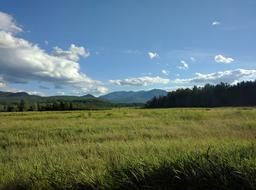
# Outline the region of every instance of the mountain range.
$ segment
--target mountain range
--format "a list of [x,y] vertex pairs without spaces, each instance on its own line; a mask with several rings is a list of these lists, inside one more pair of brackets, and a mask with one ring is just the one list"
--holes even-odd
[[112,92],[108,94],[102,96],[96,97],[90,94],[89,94],[82,96],[55,96],[43,97],[35,95],[29,95],[28,93],[24,92],[15,92],[17,93],[9,92],[4,92],[0,91],[0,103],[9,102],[16,102],[22,99],[26,99],[33,102],[40,101],[38,102],[45,101],[61,100],[64,101],[81,101],[89,99],[92,100],[103,101],[107,101],[113,103],[144,103],[156,96],[158,97],[167,95],[167,91],[162,90],[158,89],[152,89],[154,90],[144,91],[122,91]]
[[152,89],[154,90],[146,91],[118,91],[107,94],[99,97],[101,99],[107,100],[114,103],[145,103],[149,100],[156,96],[156,97],[163,96],[167,95],[167,91],[166,91],[159,89]]

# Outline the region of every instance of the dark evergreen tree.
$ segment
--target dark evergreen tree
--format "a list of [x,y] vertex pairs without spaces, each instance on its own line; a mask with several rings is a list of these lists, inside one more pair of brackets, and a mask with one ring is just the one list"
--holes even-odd
[[29,105],[27,101],[23,99],[22,99],[19,104],[19,111],[23,112],[24,111],[28,111],[29,107]]
[[197,87],[195,86],[191,89],[178,89],[175,91],[169,92],[167,96],[155,97],[151,100],[147,102],[146,107],[150,108],[169,107],[209,107],[232,106],[256,106],[256,81],[250,81],[246,82],[242,82],[235,85],[231,85],[224,83],[222,83],[215,85],[206,84],[204,87]]

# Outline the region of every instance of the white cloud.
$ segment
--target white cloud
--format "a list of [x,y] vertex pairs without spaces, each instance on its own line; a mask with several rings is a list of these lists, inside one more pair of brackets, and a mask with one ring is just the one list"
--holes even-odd
[[215,61],[215,62],[219,63],[223,63],[228,64],[234,61],[234,59],[229,57],[225,57],[222,55],[217,55],[214,57]]
[[[31,95],[44,96],[45,96],[45,94],[41,92],[37,91],[24,91]],[[23,90],[22,92],[24,92]]]
[[121,86],[126,86],[124,85],[133,86],[145,86],[155,84],[167,84],[169,83],[169,79],[165,79],[158,76],[154,77],[144,76],[145,77],[131,78],[120,80],[109,80],[109,83]]
[[89,78],[84,74],[80,72],[80,68],[78,63],[65,58],[56,56],[50,55],[46,53],[36,45],[32,44],[24,39],[14,37],[9,33],[3,32],[5,31],[0,31],[0,63],[1,69],[0,73],[6,82],[17,82],[24,83],[28,81],[34,79],[39,81],[56,82],[56,84],[61,85],[69,84],[75,86],[80,86],[81,88],[94,85],[96,82]]
[[255,80],[256,78],[256,70],[234,69],[236,70],[231,70],[223,71],[212,73],[206,74],[196,73],[196,77],[192,78],[184,79],[177,79],[173,81],[176,84],[195,84],[193,83],[202,84],[210,83],[213,84],[217,84],[221,82],[223,82],[233,84],[242,81],[248,81]]
[[108,88],[104,87],[105,86],[101,86],[97,88],[96,87],[95,94],[106,94],[108,92]]
[[188,64],[183,60],[182,59],[180,63],[182,64],[179,66],[178,67],[179,69],[186,70],[189,68]]
[[23,31],[22,30],[22,28],[21,28],[15,24],[15,22],[12,16],[7,14],[3,12],[0,12],[0,30],[7,32],[14,33]]
[[10,16],[2,13],[1,14],[3,18],[0,17],[0,21],[5,17],[10,18],[9,22],[12,22],[4,25],[0,22],[0,76],[5,83],[27,83],[32,81],[49,82],[53,84],[56,88],[69,87],[75,88],[82,92],[88,92],[96,90],[101,83],[101,82],[92,79],[80,71],[80,65],[76,62],[79,60],[79,56],[88,56],[89,54],[84,47],[78,47],[73,44],[70,46],[69,50],[65,51],[60,48],[55,48],[52,55],[47,53],[37,45],[13,35],[15,34],[8,31],[17,32],[22,31],[15,24]]
[[150,59],[154,59],[160,56],[155,52],[148,52],[148,55]]
[[169,92],[174,91],[178,89],[183,89],[190,88],[191,89],[195,86],[191,85],[187,85],[181,86],[183,85],[179,85],[177,86],[173,86],[162,88],[165,90]]
[[212,24],[212,26],[216,26],[221,24],[221,22],[217,21],[213,21]]
[[0,81],[0,88],[2,88],[6,87],[6,84],[5,83]]
[[58,47],[54,47],[52,54],[57,57],[59,57],[73,61],[77,61],[79,60],[79,56],[87,57],[91,54],[87,51],[86,51],[84,47],[80,47],[76,46],[73,44],[71,44],[69,48],[69,50],[62,50],[62,49]]
[[165,70],[160,71],[163,73],[161,74],[168,75],[169,75],[169,71]]

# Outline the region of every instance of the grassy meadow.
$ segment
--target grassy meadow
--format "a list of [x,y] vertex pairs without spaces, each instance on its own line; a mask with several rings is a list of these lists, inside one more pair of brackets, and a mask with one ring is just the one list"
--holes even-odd
[[256,108],[173,109],[141,109],[124,108],[110,110],[92,111],[38,112],[0,113],[0,189],[144,189],[256,189]]

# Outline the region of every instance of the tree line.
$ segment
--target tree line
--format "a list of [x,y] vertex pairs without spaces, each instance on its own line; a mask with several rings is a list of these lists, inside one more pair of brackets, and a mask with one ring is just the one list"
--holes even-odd
[[84,102],[76,102],[62,101],[42,102],[30,102],[29,100],[25,99],[21,99],[19,102],[5,103],[0,104],[0,112],[15,112],[34,111],[53,111],[72,110],[78,110],[105,109],[111,107],[111,104],[107,102],[88,101]]
[[96,99],[78,100],[67,101],[59,100],[52,100],[45,102],[36,101],[32,101],[28,99],[21,99],[21,100],[13,102],[0,102],[0,112],[14,112],[35,111],[57,111],[78,110],[95,110],[110,109],[116,107],[143,107],[144,105],[145,104],[135,103],[131,103],[127,104],[123,103],[113,103]]
[[170,92],[165,96],[155,97],[146,103],[145,107],[150,108],[158,108],[181,107],[210,107],[233,106],[256,106],[256,81],[249,81],[245,82],[240,82],[235,85],[231,85],[226,83],[222,83],[215,85],[207,84],[203,87],[199,87],[195,86],[191,89],[188,88],[184,89],[178,89],[174,91]]

